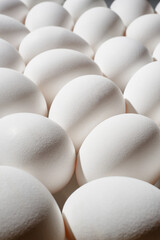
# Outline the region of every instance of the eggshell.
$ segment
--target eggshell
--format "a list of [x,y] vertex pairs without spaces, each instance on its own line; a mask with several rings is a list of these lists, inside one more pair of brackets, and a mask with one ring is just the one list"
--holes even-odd
[[93,240],[106,240],[110,239],[115,240],[152,240],[150,239],[159,240],[160,238],[160,191],[155,187],[145,182],[136,179],[121,177],[110,177],[108,178],[104,178],[93,181],[81,187],[70,196],[68,200],[67,200],[63,209],[63,213],[67,230],[69,240],[73,239],[84,240],[92,239]]
[[33,240],[37,239],[46,240],[64,240],[64,226],[62,216],[56,202],[52,196],[48,191],[37,179],[33,177],[29,174],[21,170],[11,167],[4,166],[0,166],[0,174],[1,178],[0,185],[0,210],[1,214],[0,221],[0,240],[10,240],[8,239],[16,240]]
[[135,39],[139,41],[147,47],[151,55],[152,55],[153,52],[156,46],[160,41],[160,15],[156,14],[147,14],[136,19],[129,25],[126,31],[126,35],[131,38]]
[[82,14],[76,23],[74,28],[74,32],[76,33],[90,44],[95,51],[97,50],[97,49],[102,43],[110,38],[123,35],[125,28],[121,20],[118,15],[111,10],[107,8],[103,7],[97,7],[95,8],[89,9],[89,10]]
[[160,61],[160,41],[154,50],[154,51],[152,56],[154,60]]
[[72,29],[73,25],[73,21],[69,13],[60,5],[54,2],[43,2],[34,6],[29,12],[26,18],[25,24],[27,28],[31,31],[36,30],[34,29],[40,28],[46,26],[60,26],[68,29]]
[[0,117],[13,113],[22,112],[28,112],[35,113],[43,115],[47,115],[47,107],[46,102],[42,94],[36,85],[31,81],[30,80],[20,73],[10,69],[0,68]]
[[89,75],[85,76],[82,76],[71,81],[62,88],[56,96],[51,106],[49,114],[49,118],[53,120],[59,124],[70,136],[74,144],[77,151],[91,130],[104,120],[114,115],[120,114],[125,112],[125,102],[122,94],[119,88],[110,80],[104,77],[96,75]]
[[45,51],[53,49],[61,48],[72,49],[81,52],[85,54],[89,57],[93,57],[93,51],[87,42],[85,42],[82,38],[70,31],[62,27],[48,26],[49,27],[44,27],[36,30],[27,35],[22,41],[20,45],[19,51],[25,62],[27,63],[33,58],[37,55]]
[[57,124],[47,118],[43,117],[44,116],[28,113],[19,113],[15,114],[9,115],[0,120],[0,165],[8,165],[17,167],[27,171],[36,177],[53,193],[60,190],[69,182],[73,174],[75,161],[75,151],[72,143],[70,139],[63,129]]
[[50,2],[48,1],[55,2],[61,4],[65,1],[63,0],[21,0],[28,8],[29,9],[30,9],[34,6],[42,2],[46,2],[44,1]]
[[146,0],[115,0],[111,5],[111,9],[119,15],[125,25],[126,26],[127,26],[134,20],[140,16],[151,13],[154,13],[154,11],[150,3]]
[[92,180],[103,177],[116,175],[117,176],[123,176],[134,177],[154,184],[160,177],[159,165],[160,151],[160,131],[157,125],[150,119],[144,116],[136,114],[122,114],[110,118],[104,121],[95,128],[92,131],[87,137],[80,148],[76,172],[78,183],[81,185]]
[[101,72],[97,65],[89,58],[83,54],[79,52],[71,50],[65,49],[53,49],[55,50],[50,50],[42,53],[37,56],[30,61],[26,67],[24,74],[28,77],[39,86],[45,97],[49,106],[51,104],[55,96],[62,87],[67,83],[73,79],[80,76],[90,74],[94,74],[101,75]]
[[160,126],[160,62],[153,62],[149,64],[148,64],[143,67],[137,72],[134,75],[130,80],[126,87],[124,94],[124,96],[126,99],[133,107],[136,111],[138,113],[149,117],[153,120]]
[[8,42],[2,39],[0,39],[0,68],[10,68],[16,70],[20,72],[23,72],[25,65],[21,57],[16,49]]
[[127,37],[117,37],[110,39],[103,43],[100,47],[96,53],[95,57],[95,61],[98,65],[103,73],[109,78],[115,82],[121,89],[123,92],[129,80],[137,70],[141,68],[144,65],[152,61],[152,59],[147,49],[139,42],[133,39],[131,39]]
[[77,1],[73,0],[66,0],[63,6],[64,6],[64,8],[68,11],[75,21],[79,18],[81,14],[82,14],[89,9],[96,7],[107,7],[106,2],[103,0],[75,0]]
[[156,6],[155,10],[159,15],[160,13],[160,1]]
[[23,22],[24,19],[28,12],[28,10],[25,4],[23,3],[19,0],[0,0],[0,14],[3,14],[14,18],[22,22]]
[[1,14],[0,15],[0,38],[2,38],[9,42],[14,46],[17,48],[18,48],[20,43],[25,36],[29,33],[28,29],[21,23],[17,20],[8,16]]

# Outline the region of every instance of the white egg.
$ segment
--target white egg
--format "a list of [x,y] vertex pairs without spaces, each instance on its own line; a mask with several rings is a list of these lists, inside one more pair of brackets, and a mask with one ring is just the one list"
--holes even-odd
[[72,32],[67,29],[61,27],[50,26],[46,27],[40,28],[32,32],[25,37],[22,41],[19,48],[19,51],[25,62],[27,63],[33,58],[39,54],[45,51],[53,49],[61,48],[72,49],[83,53],[89,57],[93,57],[93,51],[87,42],[86,42],[80,37],[76,34]]
[[115,0],[111,5],[111,9],[119,15],[125,25],[126,26],[127,26],[134,20],[140,16],[151,13],[154,13],[154,11],[150,3],[146,0]]
[[8,165],[17,167],[27,171],[36,177],[53,193],[57,192],[65,186],[70,180],[73,174],[75,162],[75,150],[72,143],[70,139],[63,129],[57,124],[47,118],[43,117],[44,116],[28,113],[18,113],[16,114],[8,115],[0,120],[0,165]]
[[160,177],[159,167],[160,149],[160,131],[157,125],[150,119],[144,116],[136,114],[122,114],[120,115],[114,116],[104,121],[95,128],[92,131],[87,137],[81,146],[78,157],[78,161],[76,170],[77,180],[80,185],[95,179],[107,176],[123,176],[134,177],[154,184]]
[[139,69],[144,65],[152,61],[152,59],[147,49],[139,42],[133,39],[131,39],[127,37],[117,37],[110,39],[103,43],[98,50],[95,56],[95,61],[105,75],[107,77],[114,81],[120,88],[123,92],[129,80],[135,72]]
[[132,22],[128,27],[126,31],[126,35],[131,38],[135,39],[139,41],[148,48],[149,51],[152,56],[152,54],[156,46],[160,41],[160,15],[156,14],[148,14],[140,17],[139,17]]
[[65,234],[64,229],[64,225],[63,221],[62,216],[56,202],[52,196],[48,191],[37,179],[33,177],[29,174],[21,170],[11,167],[4,166],[0,166],[0,216],[0,240],[10,240],[8,239],[16,240],[33,240],[37,239],[46,240],[64,240]]
[[103,0],[75,0],[77,1],[73,0],[66,0],[64,4],[64,8],[68,11],[75,21],[79,18],[81,14],[82,14],[89,9],[96,7],[107,7],[106,2]]
[[133,108],[138,113],[149,117],[153,120],[160,126],[160,62],[153,62],[148,64],[143,67],[138,71],[133,76],[128,83],[124,92],[124,96],[127,101]]
[[87,76],[82,76],[71,81],[62,88],[56,96],[51,106],[49,114],[49,118],[56,122],[68,133],[72,140],[74,144],[77,151],[78,151],[80,146],[91,130],[104,120],[114,115],[120,114],[125,112],[125,102],[122,94],[119,88],[110,80],[104,77],[96,75],[85,75]]
[[73,23],[74,25],[72,18],[66,9],[65,9],[60,5],[54,2],[43,2],[34,6],[29,12],[26,18],[25,23],[26,27],[31,31],[36,30],[34,29],[40,28],[46,26],[60,26],[71,30],[73,27]]
[[154,60],[160,61],[160,41],[157,46],[155,48],[152,56]]
[[44,1],[50,2],[48,1],[55,2],[61,4],[65,1],[63,0],[21,0],[28,8],[29,9],[30,9],[34,6],[42,2],[46,2]]
[[155,187],[145,182],[135,179],[124,177],[108,177],[96,180],[82,186],[71,195],[66,202],[63,209],[63,214],[67,231],[68,239],[88,240],[90,239],[95,240],[99,239],[104,240],[110,239],[115,240],[154,240],[160,240],[160,191]]
[[24,71],[25,65],[22,59],[22,58],[16,49],[8,42],[6,40],[0,39],[0,68],[8,68],[13,69],[17,71],[22,72]]
[[96,51],[101,44],[107,40],[113,37],[117,36],[121,36],[124,34],[125,28],[121,20],[118,15],[111,10],[107,8],[103,7],[98,7],[90,9],[89,10],[82,14],[76,23],[73,31],[89,43],[95,51]]
[[160,13],[160,1],[156,6],[155,10],[159,15]]
[[0,0],[0,14],[3,14],[14,18],[22,22],[24,21],[26,14],[27,16],[28,10],[26,6],[22,1],[18,0]]
[[42,94],[36,85],[30,80],[26,77],[20,73],[13,70],[4,68],[0,68],[0,117],[2,117],[9,114],[21,112],[26,112],[35,113],[43,115],[47,115],[47,107],[46,102]]
[[67,83],[73,79],[80,76],[90,74],[94,74],[101,75],[101,72],[97,65],[89,58],[83,54],[79,52],[71,50],[65,49],[53,49],[55,50],[50,50],[42,53],[37,56],[30,61],[26,67],[24,74],[39,86],[45,97],[49,106],[52,102],[55,96],[62,87]]
[[28,29],[21,23],[17,20],[8,16],[1,14],[0,15],[0,38],[2,38],[9,42],[14,46],[17,48],[19,47],[20,43],[25,36],[29,33]]

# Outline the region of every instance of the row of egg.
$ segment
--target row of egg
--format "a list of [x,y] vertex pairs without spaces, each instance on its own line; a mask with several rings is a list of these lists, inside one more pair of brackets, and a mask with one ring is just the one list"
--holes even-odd
[[[24,4],[20,0],[8,1],[0,0],[0,7],[0,52],[1,56],[0,65],[0,131],[0,159],[2,183],[0,202],[0,240],[18,239],[29,240],[35,239],[50,240],[60,240],[65,238],[65,228],[68,239],[133,239],[146,240],[151,239],[158,240],[160,235],[159,224],[160,211],[159,190],[147,183],[155,184],[160,177],[159,170],[159,150],[160,132],[158,127],[159,123],[160,62],[151,59],[159,60],[160,24],[160,16],[155,13],[147,1],[116,0],[111,6],[112,10],[108,9],[104,1],[82,0],[68,0],[61,6],[62,1],[39,1],[23,0]],[[52,196],[43,185],[39,182],[34,177],[40,180],[54,196],[61,208],[66,200],[63,210],[63,219],[57,204]],[[125,177],[112,177],[106,178],[106,176],[127,176]],[[76,179],[73,174],[76,165]],[[159,14],[159,4],[156,9]],[[31,173],[33,177],[25,172]],[[13,166],[6,167],[1,165]]]
[[[25,172],[16,168],[4,166],[0,166],[1,186],[0,209],[1,213],[0,224],[0,239],[5,240],[13,239],[28,240],[33,240],[37,239],[44,240],[65,240],[65,227],[66,231],[67,239],[100,239],[104,240],[108,239],[129,240],[133,239],[140,240],[159,240],[160,232],[159,224],[160,210],[160,194],[159,189],[143,181],[137,179],[124,177],[106,177],[98,179],[84,185],[75,191],[68,199],[65,204],[62,212],[63,218],[57,204],[52,196],[44,186],[37,179]],[[63,219],[65,223],[64,227]]]

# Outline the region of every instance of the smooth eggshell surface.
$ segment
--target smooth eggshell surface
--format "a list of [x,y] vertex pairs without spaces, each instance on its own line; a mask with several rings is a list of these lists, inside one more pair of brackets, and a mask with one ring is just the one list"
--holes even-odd
[[137,113],[148,116],[149,117],[153,120],[160,126],[160,62],[153,62],[146,65],[139,70],[134,75],[130,80],[126,87],[124,94],[125,99],[131,104],[136,111]]
[[64,4],[64,8],[68,11],[75,21],[79,18],[81,14],[82,14],[89,9],[96,7],[107,7],[106,2],[103,0],[75,0],[77,1],[73,0],[66,0]]
[[129,25],[126,31],[126,35],[131,38],[135,39],[139,41],[147,47],[151,55],[152,55],[153,52],[156,46],[160,41],[160,15],[158,14],[147,14],[136,19]]
[[37,55],[43,52],[48,50],[60,48],[71,49],[81,52],[85,54],[89,57],[93,57],[93,51],[89,45],[89,44],[85,42],[82,38],[67,29],[61,27],[50,26],[46,27],[40,28],[32,32],[25,37],[22,41],[20,45],[19,51],[25,62],[27,63],[33,58]]
[[107,8],[103,7],[97,7],[95,8],[89,9],[89,10],[82,14],[76,23],[74,28],[74,32],[76,33],[90,44],[95,51],[97,50],[97,49],[102,43],[110,38],[117,36],[121,36],[124,34],[125,28],[121,20],[118,15],[111,10]]
[[22,1],[18,0],[0,0],[0,14],[2,14],[7,15],[16,19],[22,22],[24,21],[26,14],[27,16],[28,10],[26,6]]
[[90,74],[94,74],[101,75],[101,72],[98,66],[89,58],[83,54],[79,52],[73,50],[63,49],[53,49],[55,50],[50,50],[42,53],[37,56],[30,61],[26,67],[24,74],[28,77],[39,86],[45,97],[49,106],[50,106],[55,96],[62,87],[67,83],[73,79],[80,76]]
[[136,179],[121,177],[107,177],[109,178],[104,178],[93,181],[81,187],[72,194],[65,203],[63,210],[63,214],[67,230],[69,240],[86,240],[90,239],[95,240],[99,239],[102,240],[143,240],[152,240],[150,239],[159,240],[160,238],[160,191],[155,187],[145,182]]
[[63,0],[21,0],[28,8],[29,9],[30,9],[34,6],[42,2],[46,2],[44,1],[50,2],[48,1],[55,2],[61,4],[65,1]]
[[49,118],[58,123],[70,136],[74,144],[77,151],[91,130],[104,120],[114,115],[120,114],[125,112],[125,104],[123,96],[119,88],[110,80],[104,77],[96,75],[85,75],[87,76],[82,76],[71,81],[62,88],[56,96],[51,106],[49,114]]
[[127,26],[134,20],[140,16],[151,13],[154,13],[154,11],[152,7],[148,1],[144,0],[116,0],[112,2],[111,9],[119,15],[125,25],[126,26]]
[[112,80],[119,86],[123,92],[129,80],[137,70],[138,70],[144,65],[152,61],[152,59],[147,49],[139,42],[133,39],[131,39],[127,37],[117,37],[110,39],[103,43],[98,50],[95,56],[95,61],[105,75]]
[[0,68],[8,68],[13,69],[17,71],[22,72],[24,71],[25,65],[20,55],[16,49],[8,42],[2,39],[0,39]]
[[25,36],[29,33],[28,29],[21,23],[17,20],[8,16],[1,14],[0,15],[0,38],[2,38],[11,43],[14,47],[18,48],[20,44],[20,43]]
[[13,70],[4,68],[0,68],[0,118],[6,115],[14,113],[22,112],[26,112],[35,113],[43,115],[47,115],[47,107],[46,102],[42,94],[36,85],[30,80],[26,77],[20,73]]
[[17,167],[27,171],[36,177],[53,193],[57,192],[65,186],[70,180],[73,174],[75,161],[75,151],[72,143],[70,139],[62,128],[57,124],[47,118],[43,117],[44,116],[28,113],[18,113],[16,114],[8,115],[0,120],[0,165],[8,165]]
[[160,61],[160,41],[154,50],[154,51],[152,56],[154,60]]
[[68,12],[60,5],[54,2],[43,2],[34,6],[29,12],[26,18],[25,23],[26,27],[31,31],[36,30],[34,29],[40,28],[46,26],[60,26],[71,30],[74,24],[72,18]]
[[78,157],[78,161],[76,170],[77,180],[80,185],[95,179],[107,176],[125,176],[134,177],[154,184],[160,177],[159,169],[160,163],[159,164],[160,152],[160,131],[157,125],[150,119],[144,116],[136,114],[122,114],[110,118],[106,120],[93,129],[91,133],[87,136],[80,149]]
[[37,179],[33,177],[29,174],[21,170],[11,167],[4,166],[0,166],[0,174],[1,178],[0,185],[0,211],[1,215],[0,220],[0,239],[7,240],[11,239],[14,240],[33,240],[37,239],[46,240],[64,240],[65,237],[63,220],[59,209],[56,202],[52,196],[47,190]]

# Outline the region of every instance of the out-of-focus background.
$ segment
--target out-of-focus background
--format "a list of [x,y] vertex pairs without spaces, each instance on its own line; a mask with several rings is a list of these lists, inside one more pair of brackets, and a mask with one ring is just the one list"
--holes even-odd
[[[148,0],[152,5],[154,7],[158,4],[159,0]],[[106,1],[108,6],[110,6],[113,1],[114,0],[104,0]],[[133,0],[133,1],[134,1],[135,0]]]

